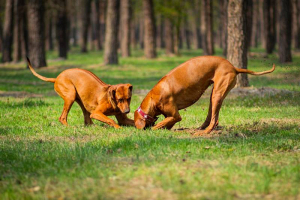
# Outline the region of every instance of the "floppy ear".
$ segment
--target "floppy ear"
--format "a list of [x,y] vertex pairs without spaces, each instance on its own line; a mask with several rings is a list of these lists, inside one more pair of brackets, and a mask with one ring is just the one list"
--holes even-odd
[[118,89],[114,86],[112,86],[110,87],[108,92],[111,98],[111,99],[115,100],[116,89]]
[[132,92],[133,86],[130,84],[128,84],[128,88],[130,91],[131,92]]

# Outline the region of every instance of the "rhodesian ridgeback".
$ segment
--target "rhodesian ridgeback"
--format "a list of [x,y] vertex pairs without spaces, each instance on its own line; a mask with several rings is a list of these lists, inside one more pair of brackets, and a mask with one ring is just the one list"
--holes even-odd
[[[253,75],[261,75],[273,72],[276,69],[274,64],[271,70],[260,72],[255,72],[245,69],[235,68],[230,62],[223,58],[214,56],[203,56],[199,57],[196,57],[189,60],[170,71],[167,75],[163,77],[145,97],[140,106],[135,112],[134,116],[135,126],[139,129],[141,129],[152,126],[152,129],[159,129],[163,128],[170,129],[174,126],[174,124],[182,120],[178,110],[186,108],[197,102],[206,89],[212,84],[214,84],[210,99],[210,104],[208,114],[205,121],[194,135],[197,136],[210,133],[218,124],[219,112],[223,101],[230,90],[235,86],[237,78],[236,78],[239,73],[245,73]],[[157,124],[155,126],[155,121],[157,120],[157,116],[162,114],[166,118]]]
[[[31,65],[30,61],[27,57],[29,67],[32,73],[41,80],[54,83],[54,89],[59,96],[64,100],[64,105],[62,113],[59,120],[63,125],[68,125],[67,118],[70,109],[75,100],[79,105],[83,112],[85,125],[89,125],[93,124],[91,118],[98,120],[116,128],[120,128],[120,125],[125,125],[134,126],[134,121],[128,118],[126,114],[130,112],[130,104],[132,93],[132,84],[124,84],[110,85],[106,84],[90,71],[76,68],[72,69],[68,69],[59,74],[56,78],[46,78],[36,73]],[[115,115],[119,125],[113,120],[107,117],[108,116]]]

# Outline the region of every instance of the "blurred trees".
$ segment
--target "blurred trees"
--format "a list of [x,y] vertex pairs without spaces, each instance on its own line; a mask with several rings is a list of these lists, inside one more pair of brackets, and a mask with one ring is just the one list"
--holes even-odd
[[[131,49],[143,49],[146,58],[155,58],[157,49],[162,49],[166,55],[180,55],[180,49],[202,49],[203,53],[198,55],[214,55],[215,47],[223,48],[223,55],[227,55],[229,36],[227,31],[228,19],[228,0],[140,0],[46,0],[42,1],[32,0],[2,0],[0,4],[0,48],[2,53],[1,62],[17,62],[29,55],[31,59],[37,60],[33,64],[40,67],[46,65],[45,54],[45,49],[57,52],[58,57],[67,59],[68,51],[74,49],[83,52],[104,50],[104,64],[118,63],[118,52],[124,57],[131,56]],[[300,51],[300,0],[245,0],[248,8],[245,12],[246,20],[245,45],[248,49],[260,47],[264,48],[267,54],[278,53],[280,58],[280,62],[291,62],[292,47]],[[231,34],[238,35],[234,30]],[[111,7],[112,1],[116,7]]]

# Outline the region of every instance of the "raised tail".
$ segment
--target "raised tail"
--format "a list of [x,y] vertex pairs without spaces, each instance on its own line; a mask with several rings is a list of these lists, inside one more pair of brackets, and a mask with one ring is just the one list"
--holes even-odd
[[262,75],[270,73],[274,71],[275,69],[275,65],[274,63],[272,69],[266,71],[260,72],[254,72],[250,70],[238,68],[235,67],[236,72],[239,73],[245,73],[253,75]]
[[47,82],[51,82],[54,83],[56,79],[57,78],[48,78],[40,75],[36,73],[32,66],[30,61],[28,57],[27,56],[27,60],[29,68],[33,74],[35,76],[42,80]]

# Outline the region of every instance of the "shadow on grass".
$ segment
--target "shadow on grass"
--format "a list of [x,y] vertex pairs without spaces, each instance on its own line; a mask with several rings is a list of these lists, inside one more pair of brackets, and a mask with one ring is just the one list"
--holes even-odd
[[41,99],[36,99],[28,98],[22,101],[9,101],[9,99],[6,101],[0,101],[0,108],[20,108],[37,107],[53,105],[50,103],[48,103]]

